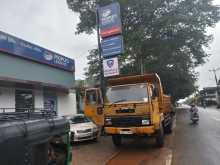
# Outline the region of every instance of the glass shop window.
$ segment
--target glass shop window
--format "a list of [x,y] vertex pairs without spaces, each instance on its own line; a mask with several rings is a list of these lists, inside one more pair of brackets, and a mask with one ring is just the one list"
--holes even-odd
[[33,91],[31,90],[16,90],[15,95],[15,102],[16,112],[19,112],[27,110],[27,109],[32,110],[34,109],[34,98]]

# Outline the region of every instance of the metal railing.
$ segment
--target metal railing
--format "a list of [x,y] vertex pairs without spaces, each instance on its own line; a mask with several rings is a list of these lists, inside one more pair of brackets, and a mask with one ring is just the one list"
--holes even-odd
[[48,110],[49,109],[33,108],[0,108],[0,121],[17,120],[36,119],[47,118],[51,118],[58,115],[57,114],[56,111]]

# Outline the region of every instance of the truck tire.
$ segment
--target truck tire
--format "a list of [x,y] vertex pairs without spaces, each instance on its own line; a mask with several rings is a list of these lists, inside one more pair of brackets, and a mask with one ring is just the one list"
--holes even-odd
[[171,134],[172,133],[172,129],[173,125],[172,126],[172,121],[170,121],[168,125],[165,127],[164,128],[164,132],[167,134]]
[[156,137],[156,143],[159,148],[163,147],[164,143],[164,131],[162,125],[162,123],[159,130],[157,130]]
[[113,143],[116,147],[120,146],[122,142],[121,137],[120,135],[112,135],[112,139]]

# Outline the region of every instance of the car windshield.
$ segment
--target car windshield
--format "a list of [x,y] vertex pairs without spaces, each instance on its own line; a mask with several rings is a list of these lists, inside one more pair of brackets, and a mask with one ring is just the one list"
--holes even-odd
[[106,95],[107,99],[110,103],[114,103],[130,101],[143,101],[147,102],[148,100],[147,85],[145,84],[130,84],[132,85],[127,85],[113,86],[108,88],[107,91]]
[[72,124],[85,123],[91,122],[90,121],[87,117],[81,116],[76,116],[70,119],[70,120]]

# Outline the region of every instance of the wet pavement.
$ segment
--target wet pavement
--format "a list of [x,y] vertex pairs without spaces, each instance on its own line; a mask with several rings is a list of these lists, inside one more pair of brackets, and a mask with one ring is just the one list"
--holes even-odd
[[148,138],[127,139],[123,139],[123,145],[119,148],[114,147],[111,140],[111,137],[107,136],[101,137],[98,143],[88,141],[90,142],[85,142],[73,145],[73,164],[76,165],[121,165],[125,164],[130,165],[152,165],[150,164],[159,165],[171,165],[172,156],[173,140],[174,134],[172,134],[165,137],[165,146],[162,148],[157,148],[154,137],[150,139]]
[[73,165],[103,165],[108,160],[109,160],[115,153],[116,155],[119,150],[112,145],[110,137],[103,136],[96,142],[92,141],[82,142],[75,144],[72,146],[73,150],[72,155],[73,161]]
[[132,140],[126,140],[120,150],[121,151],[106,163],[108,165],[120,165],[124,164],[131,165],[153,165],[151,164],[158,165],[169,165],[171,164],[172,154],[172,135],[168,135],[170,136],[166,136],[165,145],[163,148],[158,148],[155,144],[155,140],[153,139],[145,139],[147,138]]
[[189,117],[190,115],[186,108],[178,109],[176,117],[176,126],[173,133],[165,137],[165,146],[162,148],[157,148],[155,145],[155,140],[146,138],[136,139],[123,139],[123,145],[119,148],[114,147],[112,143],[111,138],[106,136],[100,138],[99,142],[86,142],[77,144],[73,146],[73,165],[124,165],[122,164],[130,165],[198,165],[220,165],[220,111],[214,107],[204,109],[199,107],[200,120],[198,125],[192,125]]
[[199,107],[200,120],[198,125],[192,125],[189,119],[189,114],[185,109],[180,110],[177,114],[177,121],[176,134],[174,140],[174,145],[175,147],[173,151],[173,165],[220,165],[220,110],[218,110],[214,107],[204,109]]

